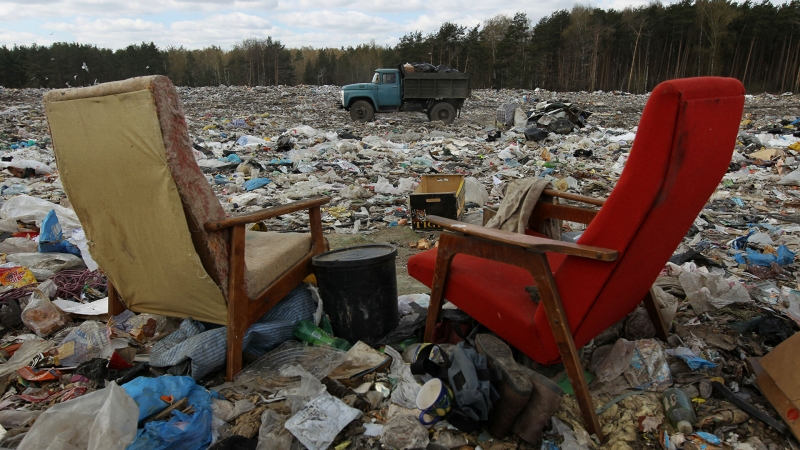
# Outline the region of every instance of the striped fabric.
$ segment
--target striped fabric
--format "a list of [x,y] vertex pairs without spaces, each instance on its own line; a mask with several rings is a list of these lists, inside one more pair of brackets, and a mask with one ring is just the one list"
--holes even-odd
[[[169,373],[189,375],[197,381],[212,371],[222,368],[225,364],[227,327],[206,324],[187,318],[181,323],[180,328],[154,345],[150,358],[150,365],[154,367],[170,367]],[[280,302],[247,330],[243,342],[244,353],[255,356],[260,356],[292,338],[295,329],[300,320],[313,320],[317,305],[309,288],[302,283],[291,292]]]

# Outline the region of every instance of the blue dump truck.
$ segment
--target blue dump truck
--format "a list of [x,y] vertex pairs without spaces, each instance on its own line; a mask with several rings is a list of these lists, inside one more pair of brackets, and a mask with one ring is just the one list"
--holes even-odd
[[341,108],[348,110],[352,119],[361,122],[373,121],[375,113],[407,111],[425,112],[430,121],[441,121],[446,124],[453,123],[471,92],[469,75],[462,73],[420,73],[408,71],[402,65],[395,69],[376,69],[371,83],[359,83],[344,86],[341,92]]

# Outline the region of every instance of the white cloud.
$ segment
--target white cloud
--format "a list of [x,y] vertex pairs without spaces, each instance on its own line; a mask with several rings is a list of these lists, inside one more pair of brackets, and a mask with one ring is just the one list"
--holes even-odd
[[47,46],[53,43],[55,41],[51,39],[50,40],[48,35],[41,35],[28,32],[18,32],[4,29],[0,29],[0,46],[5,45],[12,46],[15,44],[28,46],[34,44],[43,46]]
[[101,18],[93,20],[88,18],[80,17],[71,22],[47,22],[41,26],[45,29],[69,33],[78,42],[86,44],[95,44],[102,47],[121,48],[131,44],[137,44],[143,42],[156,42],[163,41],[168,33],[167,29],[163,24],[139,19],[120,18],[116,19]]
[[326,10],[299,12],[280,14],[275,17],[283,23],[291,24],[299,28],[320,29],[330,31],[339,35],[367,34],[393,32],[397,30],[397,24],[387,19],[354,11],[347,11],[343,12]]
[[[0,11],[0,45],[31,44],[47,45],[56,41],[79,42],[115,49],[142,42],[152,42],[161,47],[175,45],[193,49],[216,45],[226,49],[243,39],[272,37],[291,47],[311,46],[315,48],[349,46],[374,41],[380,45],[393,44],[406,33],[419,30],[426,34],[436,32],[444,21],[472,27],[498,14],[513,16],[516,12],[526,12],[532,24],[558,10],[573,8],[575,0],[542,0],[534,4],[527,0],[323,0],[159,0],[155,2],[142,2],[127,0],[2,0]],[[589,6],[620,9],[626,6],[646,5],[651,0],[589,0]],[[678,0],[662,0],[669,4]],[[785,0],[769,0],[778,4]]]
[[195,21],[182,21],[172,23],[169,34],[170,45],[183,45],[188,48],[200,48],[215,45],[225,48],[229,47],[236,43],[248,38],[266,38],[270,36],[277,39],[286,32],[271,24],[268,20],[258,16],[236,12],[223,15],[216,15]]

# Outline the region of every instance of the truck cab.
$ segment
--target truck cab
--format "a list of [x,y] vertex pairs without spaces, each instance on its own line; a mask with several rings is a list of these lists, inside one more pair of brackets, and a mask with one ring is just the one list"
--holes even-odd
[[342,107],[351,111],[352,119],[358,121],[372,121],[376,112],[382,112],[399,111],[402,101],[402,79],[399,69],[377,69],[374,73],[371,83],[359,83],[344,86],[341,91]]
[[351,118],[355,121],[364,122],[372,121],[376,112],[380,113],[404,111],[414,111],[425,112],[430,120],[440,120],[447,124],[452,123],[463,105],[465,98],[470,95],[469,75],[458,73],[420,73],[406,72],[401,65],[399,68],[385,68],[376,70],[370,83],[359,83],[344,86],[341,91],[341,103],[339,107],[350,111]]

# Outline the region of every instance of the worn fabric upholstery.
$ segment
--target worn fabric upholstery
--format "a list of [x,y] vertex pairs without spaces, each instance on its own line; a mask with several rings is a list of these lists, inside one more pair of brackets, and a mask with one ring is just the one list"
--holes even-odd
[[[227,218],[223,208],[196,162],[179,97],[170,80],[162,76],[136,78],[84,88],[55,90],[45,94],[44,101],[62,182],[89,239],[92,254],[117,288],[127,307],[136,312],[150,312],[222,324],[226,323],[230,234],[228,230],[207,232],[202,224]],[[254,297],[310,251],[311,234],[246,232],[245,279],[248,296]]]
[[[573,256],[547,255],[576,344],[580,348],[601,332],[636,308],[724,175],[731,159],[744,102],[744,88],[738,80],[718,76],[666,81],[654,89],[643,112],[636,137],[623,173],[604,206],[580,238],[577,243],[617,250],[620,256],[615,262],[601,262]],[[544,311],[532,302],[524,288],[534,283],[532,277],[524,270],[504,264],[463,255],[454,258],[445,297],[539,363],[547,364],[557,362],[560,355]],[[408,263],[408,273],[430,287],[432,282],[436,253],[435,249],[413,256]]]
[[276,280],[287,270],[302,259],[311,250],[312,242],[310,233],[287,233],[269,232],[247,231],[245,235],[245,246],[246,282],[247,292],[250,297],[254,297],[271,283]]

